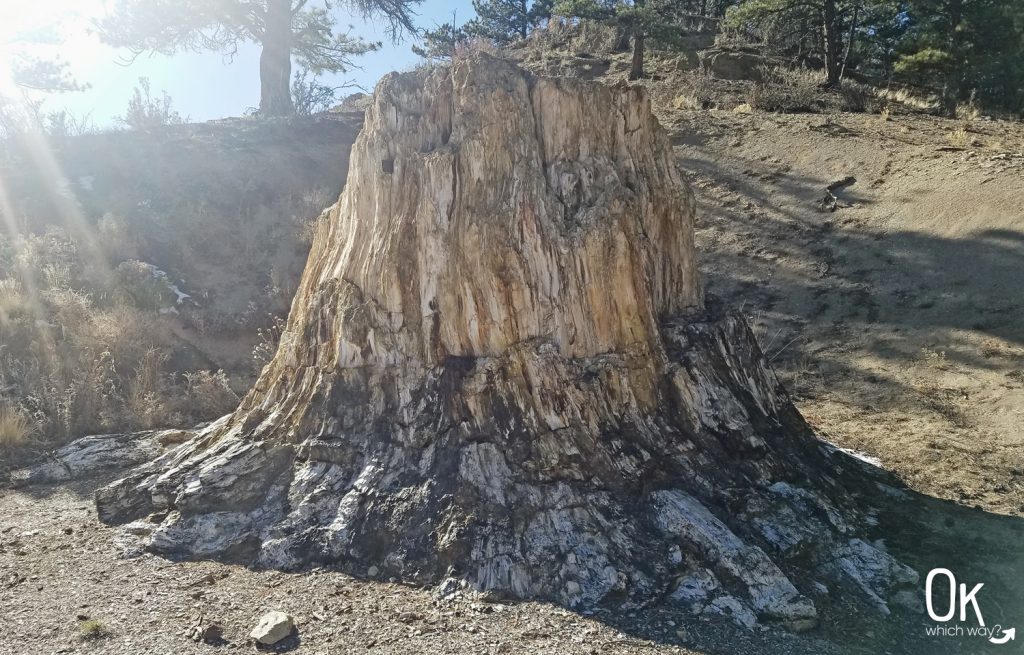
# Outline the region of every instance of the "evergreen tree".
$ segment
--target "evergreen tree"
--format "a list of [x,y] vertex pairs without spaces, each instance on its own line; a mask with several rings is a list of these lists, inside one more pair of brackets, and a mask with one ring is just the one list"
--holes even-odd
[[424,30],[421,35],[422,45],[412,45],[412,52],[426,59],[441,60],[451,59],[458,45],[469,38],[463,27],[455,27],[454,22],[441,24],[432,30]]
[[534,29],[550,17],[553,0],[472,0],[476,17],[465,25],[465,31],[468,36],[488,39],[497,44],[503,44],[518,39],[525,38]]
[[561,0],[553,7],[553,13],[564,16],[600,22],[614,27],[631,36],[633,43],[633,54],[629,76],[632,81],[645,76],[644,67],[644,58],[646,39],[653,38],[665,42],[670,42],[681,35],[682,31],[677,25],[673,15],[676,3],[671,0],[633,0],[629,2],[614,0]]
[[824,63],[827,85],[832,86],[838,83],[843,75],[845,62],[856,33],[858,21],[863,14],[867,0],[747,0],[727,11],[726,22],[728,26],[758,33],[775,48],[796,46],[800,56],[810,53],[820,56]]
[[337,30],[336,9],[349,8],[366,18],[382,17],[386,20],[389,34],[396,40],[405,32],[415,32],[412,9],[420,0],[236,0],[117,0],[110,14],[96,24],[101,37],[111,45],[128,48],[136,55],[146,52],[173,54],[180,51],[199,51],[208,50],[234,53],[241,42],[253,42],[261,45],[260,68],[261,91],[260,112],[267,115],[286,115],[294,111],[290,90],[292,56],[304,69],[313,73],[345,71],[351,64],[352,58],[380,46]]
[[1024,4],[1011,0],[910,0],[906,11],[907,32],[900,46],[901,55],[895,66],[895,71],[901,78],[933,86],[940,91],[943,108],[950,114],[954,113],[957,105],[975,95],[983,104],[1021,111],[1024,106]]

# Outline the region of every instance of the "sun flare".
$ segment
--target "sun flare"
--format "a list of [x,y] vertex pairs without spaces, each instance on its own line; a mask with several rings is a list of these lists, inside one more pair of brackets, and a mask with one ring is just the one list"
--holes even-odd
[[32,59],[68,62],[73,69],[89,64],[102,54],[104,46],[90,28],[91,21],[103,14],[107,3],[102,0],[43,0],[35,3],[0,3],[0,87],[0,94],[8,96],[18,89],[14,72],[19,63]]

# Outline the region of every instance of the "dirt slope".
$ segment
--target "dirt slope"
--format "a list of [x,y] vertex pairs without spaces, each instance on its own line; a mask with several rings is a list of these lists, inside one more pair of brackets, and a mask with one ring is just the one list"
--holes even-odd
[[[758,326],[762,343],[811,423],[837,445],[868,453],[918,491],[1006,514],[1024,515],[1024,149],[1024,129],[1018,124],[989,121],[970,124],[973,146],[953,150],[948,136],[960,124],[921,116],[897,116],[887,122],[876,115],[745,115],[714,111],[672,115],[680,164],[691,173],[700,203],[698,241],[707,288],[743,305]],[[838,209],[822,211],[827,186],[850,176],[857,180],[837,191]]]

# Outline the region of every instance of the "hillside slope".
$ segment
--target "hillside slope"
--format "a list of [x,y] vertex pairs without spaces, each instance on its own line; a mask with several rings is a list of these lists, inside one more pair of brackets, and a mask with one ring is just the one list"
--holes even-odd
[[[698,238],[707,288],[745,306],[759,328],[763,346],[797,396],[801,411],[830,441],[871,455],[918,490],[1002,513],[1024,515],[1024,394],[1024,302],[1024,129],[1018,124],[989,121],[969,125],[975,145],[950,147],[949,135],[959,124],[910,114],[883,120],[878,115],[834,114],[829,116],[745,114],[714,111],[675,116],[678,160],[696,185],[702,218]],[[821,207],[829,184],[855,179],[835,191],[837,202]]]

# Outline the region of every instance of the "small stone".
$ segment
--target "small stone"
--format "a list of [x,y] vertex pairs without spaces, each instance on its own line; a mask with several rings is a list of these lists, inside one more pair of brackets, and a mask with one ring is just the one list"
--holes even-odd
[[680,564],[682,562],[683,558],[681,551],[678,545],[673,545],[669,552],[669,558],[672,563],[676,565]]
[[377,566],[372,566],[367,569],[367,577],[371,578],[375,578],[379,575],[379,570]]
[[201,642],[209,644],[220,644],[223,640],[223,630],[221,626],[215,623],[201,624],[194,625],[191,629],[189,635],[192,640],[196,642]]
[[689,635],[688,631],[683,628],[676,629],[676,634],[677,638],[683,641],[687,641],[689,639]]
[[575,596],[580,594],[581,590],[580,586],[577,582],[573,581],[569,581],[566,585],[566,589],[567,593],[571,596]]
[[279,611],[271,611],[262,616],[258,624],[250,633],[250,637],[262,645],[273,645],[291,635],[295,628],[294,620],[291,616]]

